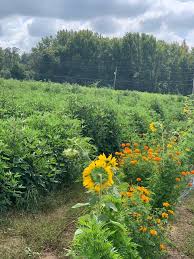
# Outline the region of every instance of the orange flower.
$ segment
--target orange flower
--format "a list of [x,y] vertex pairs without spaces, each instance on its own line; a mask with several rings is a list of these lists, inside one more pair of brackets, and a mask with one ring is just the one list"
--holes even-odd
[[180,155],[182,153],[177,151],[176,154],[176,155]]
[[136,160],[131,160],[130,164],[135,165],[139,162]]
[[134,147],[138,147],[139,144],[138,143],[134,143]]
[[145,161],[149,160],[148,159],[146,156],[142,156],[142,159]]
[[189,174],[186,172],[181,172],[182,177],[183,176],[187,176]]
[[138,154],[142,152],[138,149],[135,149],[134,152]]
[[194,171],[193,169],[190,173],[190,174],[194,175]]
[[130,199],[133,195],[133,192],[127,192],[127,195]]
[[124,152],[124,153],[131,154],[132,152],[130,148],[129,147],[125,147]]
[[126,143],[126,147],[130,147],[130,143]]
[[181,178],[176,178],[176,182],[180,182],[181,180]]
[[168,210],[168,213],[172,215],[174,215],[174,211],[172,210]]
[[166,248],[164,244],[160,244],[160,250],[166,250]]
[[157,161],[161,161],[161,158],[160,157],[156,157],[152,160]]
[[142,192],[146,195],[149,195],[150,193],[150,191],[149,190],[142,186],[138,186],[137,189],[138,191]]
[[132,188],[131,186],[129,189],[130,192],[133,192],[134,190],[133,186]]
[[171,205],[167,202],[163,202],[163,206],[165,207],[169,207]]
[[121,146],[123,148],[127,145],[124,143],[122,143]]
[[132,192],[122,192],[120,193],[122,197],[127,197],[131,198],[133,194]]
[[153,229],[152,230],[151,228],[150,233],[152,236],[156,236],[157,235],[157,231]]
[[150,200],[150,198],[143,194],[141,196],[142,201],[145,201],[143,202],[148,203]]
[[122,152],[115,152],[116,153],[114,154],[118,156],[122,154]]
[[166,218],[167,219],[168,218],[168,214],[164,212],[163,214],[162,212],[162,218]]
[[188,183],[188,187],[192,187],[193,185],[193,183]]
[[148,150],[150,148],[148,146],[144,146],[144,150]]
[[147,227],[141,226],[139,230],[144,233],[147,231]]
[[149,148],[148,151],[148,153],[152,153],[153,151],[153,149]]
[[137,182],[141,182],[143,180],[141,178],[137,178],[136,180]]

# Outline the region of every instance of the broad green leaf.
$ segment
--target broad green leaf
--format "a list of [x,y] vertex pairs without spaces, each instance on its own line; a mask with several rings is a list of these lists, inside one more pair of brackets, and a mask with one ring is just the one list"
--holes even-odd
[[90,205],[90,203],[77,203],[76,205],[72,206],[73,209],[82,207]]

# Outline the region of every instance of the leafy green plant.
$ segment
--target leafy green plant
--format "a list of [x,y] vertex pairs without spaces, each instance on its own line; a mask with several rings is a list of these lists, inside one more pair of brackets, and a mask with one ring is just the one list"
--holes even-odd
[[118,150],[119,145],[120,141],[120,129],[117,118],[117,115],[114,110],[95,103],[86,104],[80,103],[70,102],[70,109],[74,117],[78,118],[82,121],[83,135],[92,138],[93,142],[97,147],[100,154],[102,152],[107,153],[112,153]]
[[[77,178],[85,163],[89,158],[90,154],[94,153],[95,151],[94,147],[89,143],[90,139],[81,137],[80,132],[81,131],[79,121],[67,118],[58,118],[54,115],[46,114],[42,116],[38,115],[32,116],[25,121],[19,120],[15,121],[11,119],[4,121],[1,125],[0,133],[1,139],[1,150],[0,152],[2,172],[0,181],[2,186],[3,192],[1,200],[5,205],[18,204],[26,204],[27,208],[31,204],[35,204],[38,198],[39,192],[46,192],[53,189],[54,186],[63,184],[67,185],[71,183]],[[67,152],[63,151],[69,149],[76,151],[76,155],[72,156],[67,155]]]
[[104,223],[98,220],[94,215],[94,217],[88,216],[90,215],[79,218],[79,228],[76,230],[75,235],[73,242],[72,250],[69,254],[73,256],[73,258],[83,258],[85,257],[89,259],[94,259],[92,258],[101,259],[119,259],[123,258],[117,251],[115,247],[113,245],[111,241],[109,241],[113,233],[111,231]]

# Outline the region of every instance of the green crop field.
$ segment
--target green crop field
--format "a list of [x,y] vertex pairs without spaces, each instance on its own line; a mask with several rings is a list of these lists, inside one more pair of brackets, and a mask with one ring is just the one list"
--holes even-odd
[[[193,136],[193,115],[192,96],[186,97],[181,96],[144,93],[133,91],[117,91],[105,88],[83,87],[76,85],[41,82],[8,80],[0,79],[0,208],[1,212],[0,223],[2,237],[0,247],[0,258],[14,258],[14,252],[20,258],[39,258],[47,250],[55,251],[59,258],[63,258],[67,252],[63,250],[65,246],[61,239],[71,241],[73,235],[60,236],[64,226],[72,215],[76,223],[77,212],[70,212],[74,202],[87,203],[77,205],[84,216],[79,220],[78,227],[79,233],[74,239],[69,257],[76,258],[161,258],[165,252],[166,237],[165,228],[174,213],[175,206],[180,195],[185,188],[192,188],[191,180],[194,149]],[[15,235],[20,236],[19,243],[8,248],[5,241]],[[50,213],[49,207],[56,211],[56,217],[50,214],[45,222],[44,213]],[[31,216],[37,213],[39,221],[34,222]],[[89,191],[86,196],[83,191],[82,185]],[[33,232],[30,228],[31,223],[37,230]],[[16,232],[10,234],[8,230],[13,228]],[[62,217],[59,207],[64,208]],[[67,231],[74,232],[75,228],[75,223],[73,229]],[[131,216],[126,220],[126,214]],[[96,242],[101,237],[101,243]],[[86,202],[90,195],[90,201]],[[84,170],[83,180],[82,184],[82,176]],[[153,220],[150,224],[149,218]],[[22,216],[17,215],[22,212]],[[94,175],[99,170],[98,174]]]

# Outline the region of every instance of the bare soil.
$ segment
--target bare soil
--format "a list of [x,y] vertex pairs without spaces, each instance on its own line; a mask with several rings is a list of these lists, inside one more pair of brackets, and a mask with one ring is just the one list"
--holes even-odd
[[171,245],[168,249],[168,254],[170,255],[166,258],[183,259],[181,258],[188,259],[193,259],[194,255],[189,247],[193,247],[193,251],[194,249],[194,242],[193,245],[190,243],[190,237],[194,236],[194,209],[193,211],[194,205],[194,194],[192,194],[182,201],[182,202],[177,208],[176,213],[175,220],[174,224],[170,227],[169,236],[170,241],[172,242],[172,247]]

